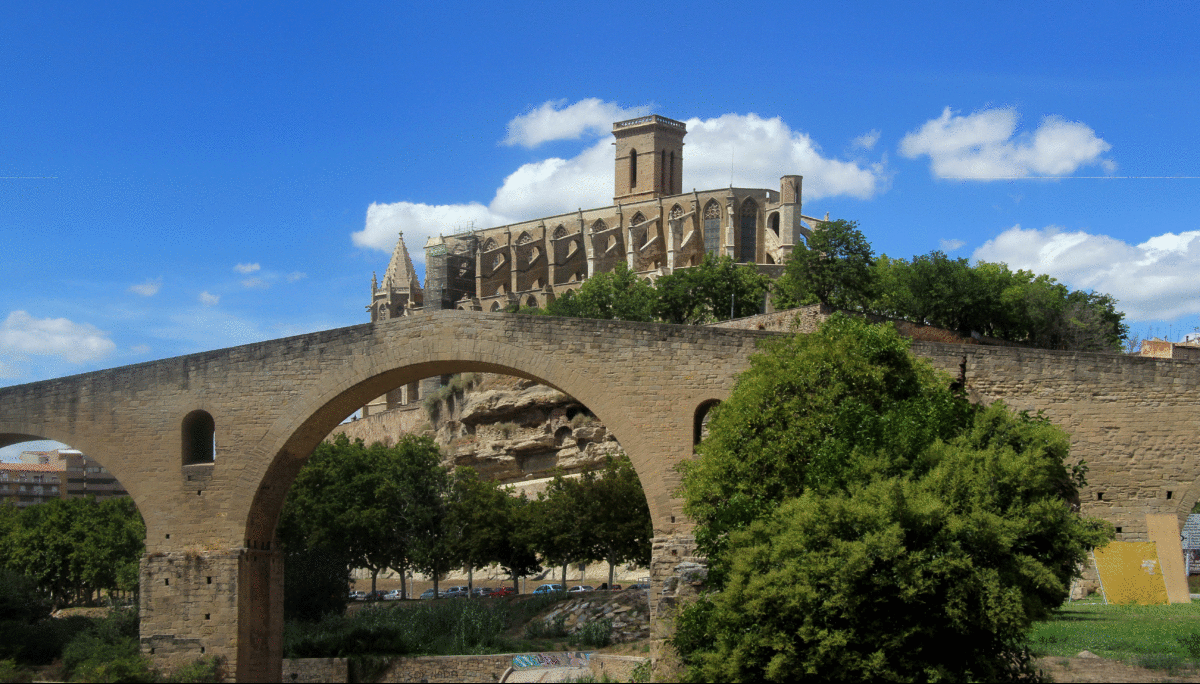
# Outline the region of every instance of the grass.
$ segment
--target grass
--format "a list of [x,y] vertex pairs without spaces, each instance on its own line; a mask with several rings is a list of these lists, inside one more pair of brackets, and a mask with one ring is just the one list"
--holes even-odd
[[1102,600],[1073,602],[1060,609],[1051,620],[1034,624],[1031,633],[1031,646],[1038,656],[1074,657],[1080,652],[1086,650],[1104,658],[1119,660],[1153,669],[1172,671],[1194,666],[1200,659],[1200,603],[1150,606],[1128,605],[1104,605]]

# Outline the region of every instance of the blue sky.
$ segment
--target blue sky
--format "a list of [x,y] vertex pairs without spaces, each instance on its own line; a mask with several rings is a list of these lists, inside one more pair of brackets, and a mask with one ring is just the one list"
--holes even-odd
[[1195,5],[1155,3],[925,3],[919,11],[900,3],[690,3],[685,5],[528,3],[197,3],[80,5],[17,1],[0,12],[0,386],[364,322],[372,271],[383,272],[398,229],[419,261],[426,236],[465,224],[521,219],[611,203],[611,121],[649,111],[688,121],[684,187],[776,187],[781,174],[804,174],[805,214],[858,220],[877,252],[906,257],[936,249],[1049,273],[1075,287],[1113,293],[1136,333],[1180,336],[1200,325],[1200,136],[1200,66]]

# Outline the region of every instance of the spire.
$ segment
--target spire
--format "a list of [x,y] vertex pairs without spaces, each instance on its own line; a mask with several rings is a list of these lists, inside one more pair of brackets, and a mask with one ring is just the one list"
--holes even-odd
[[402,230],[398,237],[398,241],[384,276],[383,283],[383,288],[394,288],[413,292],[421,290],[419,285],[412,262],[403,239]]

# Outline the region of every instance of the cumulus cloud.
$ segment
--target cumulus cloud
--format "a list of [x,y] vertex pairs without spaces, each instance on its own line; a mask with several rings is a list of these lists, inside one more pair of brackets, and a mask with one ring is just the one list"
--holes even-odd
[[234,266],[235,271],[241,274],[249,274],[260,270],[261,268],[260,264],[256,263],[239,263]]
[[954,239],[948,240],[944,239],[940,241],[940,249],[947,254],[956,251],[967,244],[962,240]]
[[51,319],[36,319],[24,311],[19,310],[11,312],[0,328],[0,354],[15,356],[55,356],[63,358],[72,363],[80,364],[103,359],[112,353],[116,346],[106,333],[89,324],[73,322],[65,318]]
[[929,156],[932,173],[939,178],[991,180],[1031,176],[1063,176],[1073,173],[1082,166],[1099,165],[1109,173],[1116,168],[1114,162],[1100,157],[1112,147],[1085,124],[1066,120],[1057,116],[1046,116],[1034,132],[1016,133],[1019,116],[1013,108],[987,109],[963,116],[946,107],[940,117],[927,121],[920,129],[907,133],[900,143],[900,153],[908,158]]
[[974,259],[1008,264],[1012,269],[1025,269],[1050,275],[1074,288],[1109,293],[1119,300],[1118,306],[1132,321],[1169,320],[1180,316],[1200,313],[1200,231],[1161,234],[1136,245],[1108,236],[1068,230],[1057,226],[1026,230],[1017,225],[979,247],[973,254]]
[[200,303],[206,306],[213,306],[219,303],[220,297],[221,296],[212,294],[206,291],[200,292],[199,299]]
[[545,102],[533,111],[516,117],[509,122],[506,138],[502,141],[506,146],[519,145],[530,149],[547,141],[578,139],[587,134],[597,135],[609,132],[614,122],[649,114],[649,106],[644,106],[625,109],[615,103],[605,102],[597,98],[588,98],[566,106],[567,99]]
[[882,132],[878,129],[874,129],[856,138],[852,141],[852,147],[868,150],[872,149],[878,141]]
[[[620,110],[623,114],[602,113],[616,105],[587,100],[564,108],[561,103],[548,103],[534,112],[565,112],[589,102],[579,112],[601,111],[587,124],[548,126],[544,130],[577,131],[598,137],[570,159],[554,157],[524,164],[506,177],[487,206],[479,202],[432,206],[418,202],[372,203],[368,209],[364,228],[352,234],[353,244],[390,253],[401,230],[414,260],[422,263],[424,243],[432,236],[461,232],[471,226],[482,228],[590,208],[607,206],[612,203],[614,162],[610,135],[611,123],[634,110]],[[825,157],[809,135],[793,130],[779,118],[765,119],[754,114],[727,114],[713,119],[689,119],[686,142],[683,187],[703,190],[730,186],[777,188],[782,174],[804,174],[804,197],[808,200],[840,195],[868,199],[887,189],[889,178],[885,161],[868,164]],[[528,134],[526,140],[550,140],[552,133]],[[581,113],[574,120],[587,120]],[[512,123],[509,138],[514,139]]]
[[149,279],[145,282],[141,284],[130,286],[128,290],[142,296],[149,297],[158,293],[162,284],[162,278],[156,279]]

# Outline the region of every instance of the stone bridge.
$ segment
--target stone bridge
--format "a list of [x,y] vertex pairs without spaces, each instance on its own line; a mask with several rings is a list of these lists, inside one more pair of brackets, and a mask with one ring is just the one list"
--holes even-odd
[[[615,435],[633,462],[646,492],[655,530],[652,573],[655,597],[677,563],[692,556],[691,529],[675,496],[677,464],[691,455],[702,411],[728,394],[759,340],[775,332],[447,311],[328,331],[0,389],[0,446],[32,439],[57,439],[102,462],[128,489],[147,523],[146,550],[140,567],[142,648],[164,667],[207,655],[224,656],[239,681],[279,680],[282,652],[282,561],[273,534],[287,490],[307,456],[331,429],[362,405],[392,389],[433,375],[479,371],[521,376],[558,389],[584,403]],[[1187,513],[1200,495],[1196,452],[1198,363],[1121,356],[915,342],[914,351],[955,376],[964,368],[970,390],[980,399],[1002,398],[1018,408],[1041,409],[1073,433],[1073,450],[1092,465],[1084,512],[1111,519],[1126,540],[1145,539],[1144,513]]]

